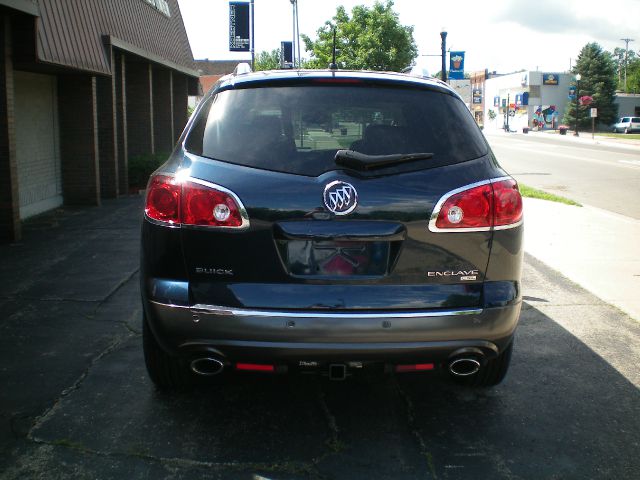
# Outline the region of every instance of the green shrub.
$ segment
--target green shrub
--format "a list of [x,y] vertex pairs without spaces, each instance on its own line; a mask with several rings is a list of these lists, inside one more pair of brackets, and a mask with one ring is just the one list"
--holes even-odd
[[139,189],[145,188],[150,175],[161,165],[166,161],[169,156],[169,153],[164,152],[162,153],[136,155],[129,158],[128,163],[128,170],[129,184],[130,188]]

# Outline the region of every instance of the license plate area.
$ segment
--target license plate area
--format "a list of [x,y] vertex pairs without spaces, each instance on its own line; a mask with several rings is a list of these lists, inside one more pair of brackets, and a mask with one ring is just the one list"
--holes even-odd
[[390,261],[390,241],[363,241],[303,240],[288,240],[279,242],[285,267],[290,275],[302,277],[377,277],[386,275],[389,269]]

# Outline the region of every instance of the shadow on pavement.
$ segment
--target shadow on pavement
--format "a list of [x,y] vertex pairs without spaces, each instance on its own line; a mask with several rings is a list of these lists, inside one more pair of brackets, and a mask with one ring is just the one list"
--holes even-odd
[[316,377],[239,379],[181,394],[158,393],[149,382],[144,371],[139,338],[135,337],[94,366],[82,385],[39,422],[29,436],[39,445],[37,469],[45,465],[55,470],[62,460],[88,476],[111,478],[105,470],[94,470],[95,457],[112,466],[119,475],[129,471],[136,464],[142,479],[153,471],[161,477],[177,470],[180,478],[255,478],[254,473],[269,478],[631,478],[640,468],[633,440],[640,428],[638,389],[572,335],[537,310],[529,307],[524,310],[511,372],[498,388],[476,391],[452,384],[448,379],[435,373],[426,377],[381,377],[332,382]]
[[[182,394],[157,392],[146,376],[141,348],[137,266],[138,221],[129,212],[139,208],[139,198],[59,219],[64,226],[35,230],[22,246],[0,247],[0,259],[13,270],[2,270],[0,338],[1,478],[141,479],[145,478],[274,480],[312,478],[323,479],[636,478],[640,465],[638,457],[640,422],[640,395],[629,374],[620,368],[621,335],[637,341],[638,324],[528,259],[524,279],[528,299],[522,312],[512,367],[504,383],[493,389],[473,390],[455,385],[441,372],[418,377],[365,377],[335,383],[318,377],[238,378]],[[610,327],[610,338],[585,334],[578,328],[591,322]],[[106,256],[91,263],[96,247]],[[37,274],[19,268],[24,264],[33,266]],[[54,285],[57,297],[51,298],[48,285]],[[96,281],[90,290],[82,287],[88,281]],[[569,321],[573,311],[585,312]],[[101,225],[113,225],[107,234]]]

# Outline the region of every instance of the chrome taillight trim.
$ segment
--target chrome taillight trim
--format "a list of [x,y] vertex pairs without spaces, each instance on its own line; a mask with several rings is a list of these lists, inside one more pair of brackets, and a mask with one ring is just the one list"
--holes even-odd
[[504,176],[477,182],[460,187],[444,194],[438,201],[431,215],[428,226],[429,231],[437,233],[444,232],[456,232],[460,233],[479,232],[485,232],[499,230],[504,230],[518,227],[523,224],[523,219],[522,219],[515,223],[506,225],[483,227],[469,228],[440,228],[436,226],[436,222],[442,207],[447,200],[454,195],[483,185],[492,184],[506,180],[513,180],[513,178],[509,176]]
[[189,308],[192,312],[205,314],[238,317],[260,317],[283,318],[313,318],[324,319],[328,318],[355,319],[396,318],[420,318],[453,316],[476,315],[482,314],[483,310],[478,308],[468,308],[452,310],[432,311],[417,311],[409,312],[405,311],[389,312],[355,312],[333,311],[321,312],[305,310],[283,310],[279,311],[225,307],[215,305],[197,304],[190,307],[177,307],[180,308]]
[[227,188],[217,184],[193,177],[188,177],[184,180],[189,181],[203,186],[217,190],[227,194],[235,201],[239,209],[242,221],[241,226],[211,226],[189,225],[182,224],[183,228],[198,230],[208,230],[212,229],[221,230],[231,230],[236,231],[249,229],[250,223],[247,211],[239,197],[232,191]]
[[[146,220],[153,224],[169,228],[183,228],[195,230],[204,230],[241,231],[250,228],[250,222],[247,210],[237,194],[229,189],[220,185],[194,177],[189,176],[180,179],[184,182],[190,182],[220,191],[230,196],[236,202],[241,216],[242,222],[240,226],[219,226],[209,225],[205,226],[166,222],[149,217],[145,211],[144,216]],[[156,172],[153,176],[161,175],[174,178],[176,177],[176,173],[160,172]],[[145,205],[147,193],[145,190]]]

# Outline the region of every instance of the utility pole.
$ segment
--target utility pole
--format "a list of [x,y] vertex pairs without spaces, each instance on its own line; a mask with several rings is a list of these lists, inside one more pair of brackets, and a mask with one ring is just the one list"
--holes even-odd
[[622,38],[624,39],[620,39],[620,40],[625,42],[626,45],[625,49],[624,70],[624,87],[625,93],[627,90],[627,74],[628,52],[628,48],[629,42],[632,42],[636,40],[629,38]]
[[289,0],[292,5],[293,12],[293,36],[292,51],[293,63],[294,69],[296,66],[296,47],[297,49],[297,65],[299,69],[301,65],[300,44],[299,24],[298,19],[298,0]]
[[296,25],[296,36],[297,42],[298,64],[298,68],[302,68],[301,61],[301,56],[300,39],[299,22],[298,7],[297,0],[296,1],[295,11]]

